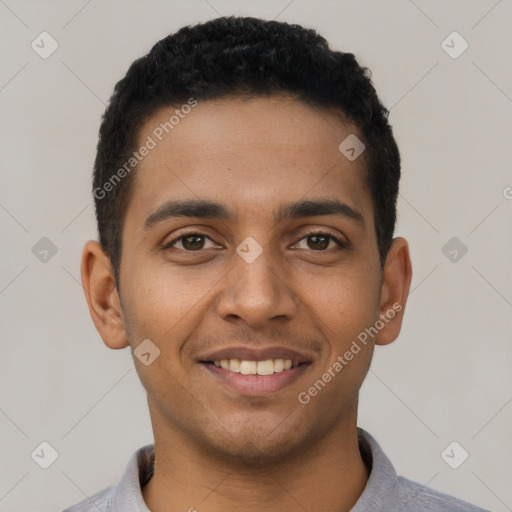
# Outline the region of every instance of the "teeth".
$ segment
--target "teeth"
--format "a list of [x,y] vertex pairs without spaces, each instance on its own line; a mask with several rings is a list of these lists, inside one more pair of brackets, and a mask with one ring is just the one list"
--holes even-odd
[[250,361],[242,360],[241,363],[239,372],[242,374],[247,375],[253,375],[257,373],[257,362],[255,361]]
[[229,370],[235,372],[239,372],[240,370],[241,365],[241,361],[237,359],[232,359],[230,360],[229,361]]
[[277,372],[282,372],[284,369],[284,360],[280,359],[274,361],[274,371]]
[[271,360],[267,360],[265,361],[260,361],[257,363],[257,367],[256,371],[258,375],[273,375],[275,366],[273,361]]
[[293,365],[291,360],[278,359],[261,361],[256,361],[233,359],[225,359],[213,362],[215,366],[237,373],[240,373],[246,375],[258,375],[263,376],[275,374],[292,368],[298,366],[298,364]]

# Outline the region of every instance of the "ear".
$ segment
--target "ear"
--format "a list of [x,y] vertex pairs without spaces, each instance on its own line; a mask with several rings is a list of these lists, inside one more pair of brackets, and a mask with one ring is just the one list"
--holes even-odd
[[95,241],[88,241],[84,247],[82,255],[81,272],[82,283],[91,316],[97,330],[106,346],[112,349],[121,349],[129,345],[126,334],[125,323],[120,301],[115,284],[115,280],[109,258],[105,253],[99,243]]
[[409,292],[412,276],[412,268],[409,251],[408,244],[406,240],[402,238],[395,238],[389,251],[384,265],[381,291],[380,310],[380,318],[384,326],[377,334],[375,340],[375,345],[385,345],[394,341],[398,336],[400,332],[406,303]]

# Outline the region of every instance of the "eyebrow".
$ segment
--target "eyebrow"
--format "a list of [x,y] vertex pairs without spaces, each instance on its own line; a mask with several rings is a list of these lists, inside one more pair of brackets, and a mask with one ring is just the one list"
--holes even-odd
[[[161,221],[177,217],[187,217],[228,220],[236,216],[234,210],[224,204],[209,200],[195,199],[187,199],[189,200],[167,201],[154,212],[147,217],[144,223],[144,228],[149,229]],[[318,200],[304,200],[282,205],[275,216],[275,222],[278,223],[284,220],[318,216],[337,216],[356,221],[363,226],[365,225],[364,219],[361,213],[350,206],[337,200],[326,199]]]
[[214,219],[228,219],[234,217],[234,212],[230,209],[220,203],[215,202],[208,200],[196,200],[191,199],[179,201],[167,201],[153,213],[147,217],[143,225],[147,229],[164,220],[175,217],[192,217]]
[[361,213],[350,206],[337,200],[327,199],[321,200],[305,200],[292,203],[282,206],[275,218],[276,222],[280,222],[285,219],[319,216],[338,216],[356,221],[364,226],[365,222]]

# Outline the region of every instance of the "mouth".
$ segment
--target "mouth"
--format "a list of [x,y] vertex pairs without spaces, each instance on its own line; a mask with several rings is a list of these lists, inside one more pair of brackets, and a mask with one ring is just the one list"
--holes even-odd
[[223,359],[219,361],[207,361],[206,364],[213,364],[216,368],[221,368],[228,371],[245,375],[253,375],[266,376],[296,368],[301,364],[308,364],[306,363],[295,363],[290,359],[270,359],[262,361],[231,359]]
[[312,364],[312,359],[287,349],[279,348],[275,349],[263,350],[258,351],[245,349],[235,349],[220,351],[199,361],[202,366],[219,382],[226,387],[239,394],[254,396],[272,394],[290,385],[298,379]]

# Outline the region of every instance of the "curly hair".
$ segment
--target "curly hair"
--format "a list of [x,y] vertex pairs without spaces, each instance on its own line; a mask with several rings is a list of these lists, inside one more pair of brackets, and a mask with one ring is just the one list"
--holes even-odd
[[396,218],[396,205],[400,175],[400,155],[388,121],[388,110],[381,104],[371,80],[371,71],[359,65],[354,54],[331,50],[326,40],[315,31],[298,25],[246,17],[221,17],[204,23],[184,27],[156,43],[148,54],[134,61],[123,78],[117,83],[101,123],[93,176],[93,190],[100,243],[110,259],[117,285],[121,258],[123,221],[133,189],[133,172],[127,172],[112,186],[108,186],[122,166],[132,157],[142,124],[160,108],[190,102],[190,98],[205,100],[235,95],[262,96],[291,93],[299,100],[313,106],[330,109],[339,113],[358,128],[365,147],[366,179],[374,207],[374,220],[380,260],[382,266],[392,242]]

